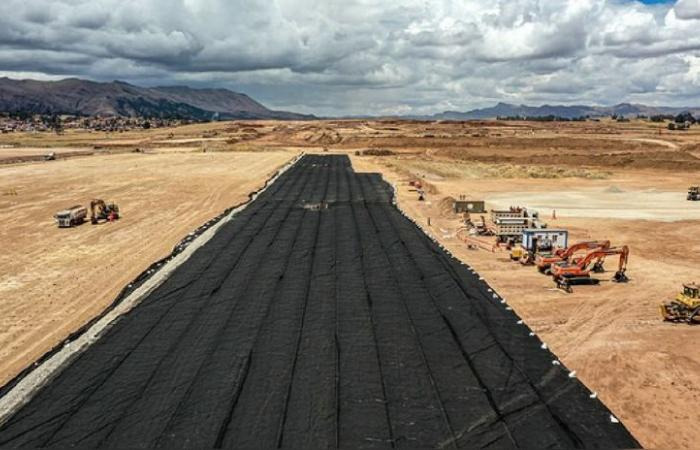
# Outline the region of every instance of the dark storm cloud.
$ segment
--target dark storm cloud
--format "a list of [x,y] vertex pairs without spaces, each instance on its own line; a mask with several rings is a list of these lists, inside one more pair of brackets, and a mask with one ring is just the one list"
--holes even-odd
[[[479,106],[499,100],[521,102],[605,103],[653,98],[658,102],[679,100],[672,87],[683,83],[683,93],[699,92],[700,1],[681,0],[675,5],[648,5],[620,0],[502,0],[493,2],[445,0],[402,0],[394,3],[377,0],[245,0],[4,0],[0,5],[0,74],[19,74],[79,76],[102,80],[120,79],[143,84],[187,83],[196,86],[219,86],[242,90],[273,106],[326,114],[389,113],[422,113]],[[699,103],[700,97],[684,101]]]

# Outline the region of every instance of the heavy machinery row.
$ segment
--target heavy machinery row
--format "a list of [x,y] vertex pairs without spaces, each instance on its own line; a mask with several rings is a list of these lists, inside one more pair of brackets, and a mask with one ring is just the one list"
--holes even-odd
[[[549,228],[540,218],[538,212],[519,207],[513,207],[503,210],[490,210],[490,224],[484,216],[486,212],[485,203],[479,200],[467,200],[463,195],[453,202],[453,212],[462,215],[465,226],[460,231],[468,233],[468,237],[461,237],[473,248],[477,248],[475,236],[493,236],[496,240],[491,250],[502,248],[509,252],[510,259],[524,265],[535,266],[540,273],[551,276],[556,287],[568,293],[573,292],[573,285],[597,285],[603,280],[595,274],[602,274],[606,272],[605,261],[613,257],[616,261],[615,271],[609,281],[617,283],[627,283],[629,279],[626,272],[631,250],[627,245],[614,245],[608,240],[595,240],[578,242],[570,244],[568,230]],[[683,290],[670,302],[662,303],[659,307],[663,319],[672,322],[700,323],[700,286],[694,283],[688,283],[683,286]],[[694,186],[688,189],[688,201],[700,201],[700,187]],[[479,215],[480,220],[472,220],[472,215]],[[419,200],[425,196],[421,193]],[[554,211],[553,218],[557,218]]]

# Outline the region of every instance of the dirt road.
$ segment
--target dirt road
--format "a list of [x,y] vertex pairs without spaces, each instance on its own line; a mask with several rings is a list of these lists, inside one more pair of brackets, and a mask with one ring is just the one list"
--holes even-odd
[[[168,254],[176,244],[192,230],[229,207],[247,199],[247,194],[259,187],[274,170],[292,157],[292,153],[203,153],[153,155],[131,154],[80,158],[42,163],[0,166],[0,268],[0,386],[106,307],[126,284],[153,262]],[[77,204],[87,205],[93,197],[117,202],[124,218],[118,222],[93,226],[88,223],[73,229],[57,229],[52,217],[58,210]]]
[[355,174],[346,157],[306,156],[222,229],[165,283],[121,320],[0,429],[0,445],[37,447],[52,446],[108,447],[281,448],[484,448],[565,448],[582,447],[631,448],[639,445],[601,403],[542,344],[499,297],[477,275],[442,251],[391,204],[391,188],[376,174]]

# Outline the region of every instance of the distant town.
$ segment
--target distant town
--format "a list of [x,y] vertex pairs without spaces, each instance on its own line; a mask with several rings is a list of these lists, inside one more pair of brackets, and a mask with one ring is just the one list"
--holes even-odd
[[17,132],[51,132],[60,134],[67,130],[85,130],[99,132],[122,132],[139,129],[161,128],[177,126],[200,122],[196,120],[183,119],[140,118],[118,117],[85,117],[69,115],[48,115],[21,113],[0,113],[0,133],[5,134]]

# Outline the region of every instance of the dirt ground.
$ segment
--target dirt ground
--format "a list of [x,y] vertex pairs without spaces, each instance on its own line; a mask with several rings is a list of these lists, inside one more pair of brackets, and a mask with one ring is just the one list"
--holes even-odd
[[[433,234],[455,254],[477,269],[508,301],[551,348],[619,416],[644,446],[654,448],[695,448],[697,412],[700,401],[700,328],[661,322],[657,304],[676,295],[683,282],[700,281],[700,204],[684,201],[687,186],[700,184],[700,126],[685,132],[670,132],[662,125],[639,120],[622,123],[607,120],[570,123],[524,122],[433,122],[356,120],[303,122],[227,122],[118,134],[69,132],[64,135],[1,135],[0,154],[19,148],[88,148],[97,156],[72,158],[67,160],[0,167],[0,221],[4,226],[0,238],[6,251],[2,256],[0,278],[0,341],[3,381],[40,355],[48,347],[37,342],[55,341],[96,313],[113,297],[94,300],[106,287],[116,293],[131,277],[124,274],[135,256],[144,266],[168,251],[179,238],[247,192],[287,158],[298,151],[351,154],[357,171],[380,171],[398,187],[402,208],[425,224],[430,216]],[[514,205],[534,207],[551,226],[569,229],[571,242],[586,239],[610,239],[614,245],[629,245],[631,252],[629,267],[630,284],[618,285],[604,280],[600,286],[578,286],[571,295],[554,289],[554,283],[534,269],[510,262],[505,253],[491,253],[489,240],[481,250],[471,250],[454,234],[461,222],[440,208],[440,200],[461,195],[486,200],[491,207]],[[121,223],[64,232],[53,227],[50,217],[57,209],[98,196],[121,203],[126,218]],[[419,202],[407,184],[409,178],[421,178],[428,189],[427,202]],[[357,156],[369,150],[390,156]],[[114,243],[121,228],[128,239]],[[103,162],[109,160],[120,162],[111,170]],[[178,212],[169,211],[165,205],[179,205]],[[153,246],[154,235],[165,236]],[[124,154],[138,149],[146,154]],[[120,257],[104,258],[107,251]],[[49,332],[52,338],[36,340]]]
[[[434,235],[453,253],[476,269],[514,308],[550,347],[623,421],[646,448],[695,448],[697,443],[694,429],[700,397],[700,354],[697,350],[700,328],[661,322],[658,310],[658,302],[672,298],[683,283],[700,279],[700,204],[689,204],[684,197],[689,179],[648,172],[614,174],[611,180],[587,180],[588,195],[573,204],[569,210],[557,209],[557,220],[551,220],[552,208],[538,210],[551,227],[569,229],[571,242],[595,239],[610,239],[614,245],[629,245],[631,249],[629,268],[630,283],[622,285],[609,282],[618,261],[608,261],[601,286],[578,286],[571,295],[555,289],[551,278],[540,274],[535,269],[509,261],[506,251],[491,253],[491,238],[483,241],[482,250],[470,250],[455,234],[462,224],[459,219],[440,208],[440,201],[447,196],[458,197],[461,193],[473,199],[486,199],[489,207],[515,205],[535,207],[550,198],[555,199],[560,190],[567,191],[577,179],[487,180],[457,178],[430,182],[436,191],[421,202],[407,184],[405,173],[395,171],[402,163],[372,159],[353,157],[356,170],[380,171],[397,185],[401,207],[426,226],[429,218]],[[637,220],[633,218],[604,218],[609,210],[624,210],[630,206],[622,196],[616,204],[607,197],[592,203],[596,193],[611,185],[633,193],[642,186],[674,193],[686,203],[684,211],[671,207],[676,221],[670,222],[664,209],[646,209],[645,214],[654,220]],[[513,202],[506,201],[514,191]]]
[[[309,155],[288,171],[189,260],[186,270],[178,271],[125,316],[53,380],[0,429],[0,442],[6,447],[154,448],[186,443],[190,448],[289,448],[296,449],[415,448],[628,448],[638,445],[627,431],[610,420],[610,412],[577,380],[572,380],[568,369],[550,364],[555,358],[494,296],[478,276],[436,249],[418,229],[392,206],[390,188],[378,174],[355,173],[344,156]],[[329,208],[300,208],[300,202],[310,206],[330,202]],[[548,383],[528,383],[526,379],[540,381],[544,374]],[[396,245],[399,236],[407,245]]]
[[[493,285],[563,361],[617,414],[646,448],[697,448],[697,413],[700,402],[700,354],[697,349],[700,328],[661,322],[657,304],[675,297],[683,282],[700,280],[700,204],[685,201],[687,186],[700,184],[700,126],[685,132],[669,132],[664,125],[641,120],[620,123],[605,119],[578,123],[361,121],[282,124],[253,142],[264,146],[287,145],[309,150],[351,153],[356,171],[380,171],[399,188],[399,200],[407,212],[426,225],[429,216],[434,234],[451,251],[470,264]],[[628,245],[632,251],[629,266],[630,283],[621,286],[608,281],[617,261],[610,261],[600,286],[580,286],[570,295],[555,289],[553,281],[534,270],[509,261],[505,253],[491,253],[491,240],[476,252],[454,235],[461,224],[453,215],[445,215],[440,206],[441,199],[460,196],[487,200],[489,208],[514,205],[535,207],[551,225],[569,229],[571,241],[609,238],[615,245]],[[419,177],[428,188],[427,202],[419,202],[406,181]],[[369,150],[391,156],[355,156]],[[556,210],[557,220],[551,220],[552,210]]]
[[[106,307],[126,284],[153,262],[167,255],[175,245],[191,231],[229,207],[247,200],[247,194],[261,186],[266,178],[294,155],[288,152],[257,153],[238,152],[232,153],[124,154],[2,166],[0,170],[0,268],[0,386]],[[86,224],[70,229],[58,229],[52,217],[58,210],[77,204],[87,205],[93,197],[118,202],[123,218],[117,222],[97,225]]]

